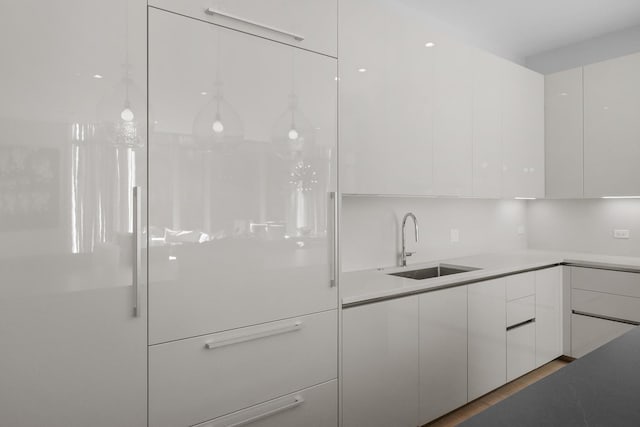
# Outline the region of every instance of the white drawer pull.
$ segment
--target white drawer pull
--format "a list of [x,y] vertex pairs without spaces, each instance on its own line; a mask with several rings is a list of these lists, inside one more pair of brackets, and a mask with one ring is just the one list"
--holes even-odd
[[253,21],[249,20],[233,15],[216,10],[212,8],[205,9],[205,13],[209,15],[215,15],[242,22],[258,27],[277,33],[290,37],[298,41],[304,41],[304,36],[303,36],[283,30]]
[[301,329],[303,322],[299,320],[294,323],[289,325],[288,325],[253,333],[215,340],[210,341],[205,344],[205,348],[209,350],[240,343],[259,339],[271,336],[297,331]]

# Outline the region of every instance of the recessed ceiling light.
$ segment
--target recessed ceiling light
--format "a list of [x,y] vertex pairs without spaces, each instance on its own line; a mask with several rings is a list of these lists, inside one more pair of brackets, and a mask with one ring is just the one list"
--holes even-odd
[[203,96],[208,94],[208,92],[204,91],[203,91],[199,94],[203,95]]
[[103,75],[98,74],[94,74],[92,77],[95,79],[103,79]]
[[365,68],[360,68],[359,67],[358,72],[363,73],[367,71],[367,69]]
[[430,48],[435,46],[435,43],[433,42],[427,42],[426,44],[425,42],[425,47]]

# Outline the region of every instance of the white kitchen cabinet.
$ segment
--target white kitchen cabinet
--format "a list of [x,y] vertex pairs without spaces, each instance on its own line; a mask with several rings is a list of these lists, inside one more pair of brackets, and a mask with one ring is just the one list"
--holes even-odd
[[502,186],[502,96],[503,86],[502,77],[507,61],[475,48],[472,54],[473,93],[472,128],[473,162],[473,196],[485,198],[500,198]]
[[563,354],[563,318],[562,314],[563,306],[563,267],[558,266],[551,268],[535,271],[535,298],[536,302],[535,311],[535,329],[536,333],[535,342],[535,365],[538,367],[555,359]]
[[343,427],[367,427],[412,427],[419,424],[419,384],[420,374],[419,351],[419,308],[420,297],[412,296],[347,309],[343,311],[342,330],[342,397]]
[[0,425],[15,427],[49,426],[146,427],[146,264],[144,246],[146,177],[146,1],[59,1],[51,8],[39,1],[29,0],[0,4],[0,53],[3,63],[0,69],[0,248],[0,336],[3,344],[0,359]]
[[244,32],[332,56],[337,57],[337,0],[235,0],[231,1],[211,0],[150,0],[148,5]]
[[579,358],[585,355],[627,332],[635,328],[636,326],[629,324],[578,314],[572,314],[571,319],[571,356],[575,358]]
[[505,277],[506,283],[506,300],[511,301],[535,295],[536,287],[536,272],[526,272],[524,273],[516,274]]
[[[386,194],[435,195],[434,178],[434,126],[436,58],[440,40],[421,20],[410,7],[391,0],[344,0],[339,3],[340,96],[340,148],[341,192],[353,194]],[[440,76],[447,71],[438,66]],[[448,131],[451,127],[444,127],[442,137]],[[434,43],[433,47],[427,47],[426,43]],[[446,115],[452,111],[444,111],[440,113]]]
[[329,196],[336,188],[336,60],[328,57],[153,8],[149,10],[149,101],[154,125],[150,138],[150,250],[149,331],[151,344],[207,334],[337,308],[337,293],[334,281],[335,198]]
[[420,354],[420,425],[429,422],[467,403],[467,285],[430,292],[420,295],[420,319],[419,332]]
[[590,65],[584,66],[584,197],[619,196],[640,196],[640,170],[638,166],[640,159],[640,120],[640,78],[640,54],[634,54]]
[[338,425],[337,391],[338,385],[336,379],[328,382],[281,397],[272,400],[195,426],[193,427],[223,427],[247,425],[254,427],[334,427]]
[[434,92],[433,125],[434,139],[433,158],[434,190],[436,195],[459,196],[472,196],[473,157],[472,138],[472,115],[473,109],[472,100],[473,74],[469,71],[472,67],[472,49],[444,37],[438,37],[437,44],[431,48],[435,51],[434,78]]
[[469,401],[473,400],[506,383],[506,310],[505,279],[496,279],[469,285],[468,296],[468,397]]
[[154,427],[190,426],[218,417],[291,393],[309,386],[325,383],[337,378],[337,311],[331,310],[325,312],[152,346],[149,350],[149,422]]
[[544,167],[544,79],[542,75],[515,64],[507,63],[503,72],[502,112],[503,186],[502,193],[503,197],[543,197],[545,180]]
[[531,322],[506,331],[507,354],[506,373],[506,381],[509,382],[535,369],[536,326],[535,322]]
[[546,198],[582,198],[583,192],[583,68],[579,67],[545,76],[545,156]]

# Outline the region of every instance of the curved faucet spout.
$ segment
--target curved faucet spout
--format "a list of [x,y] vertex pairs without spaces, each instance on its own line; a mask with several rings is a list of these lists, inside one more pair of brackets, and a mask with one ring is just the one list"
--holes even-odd
[[407,212],[403,218],[402,223],[402,241],[401,264],[402,267],[406,267],[406,261],[407,257],[415,254],[415,252],[407,252],[406,249],[405,228],[408,217],[412,218],[414,225],[414,229],[415,241],[418,242],[419,240],[419,235],[418,222],[416,216],[411,212]]

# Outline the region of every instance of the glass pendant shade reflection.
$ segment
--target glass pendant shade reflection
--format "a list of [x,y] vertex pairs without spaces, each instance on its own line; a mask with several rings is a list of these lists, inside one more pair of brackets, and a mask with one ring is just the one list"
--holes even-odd
[[298,106],[298,101],[296,95],[292,94],[289,98],[289,105],[287,109],[275,122],[273,128],[273,134],[272,138],[277,147],[276,151],[281,157],[292,158],[304,157],[312,152],[315,142],[315,128],[300,110]]
[[243,125],[241,117],[223,97],[220,83],[218,83],[217,88],[214,94],[208,102],[197,114],[193,124],[193,135],[197,143],[206,148],[216,144],[235,143],[242,141],[244,137]]
[[107,95],[101,99],[97,107],[97,131],[100,138],[116,146],[137,147],[143,147],[145,139],[145,124],[146,98],[135,84],[130,74],[130,65],[125,65],[125,72],[123,77]]

